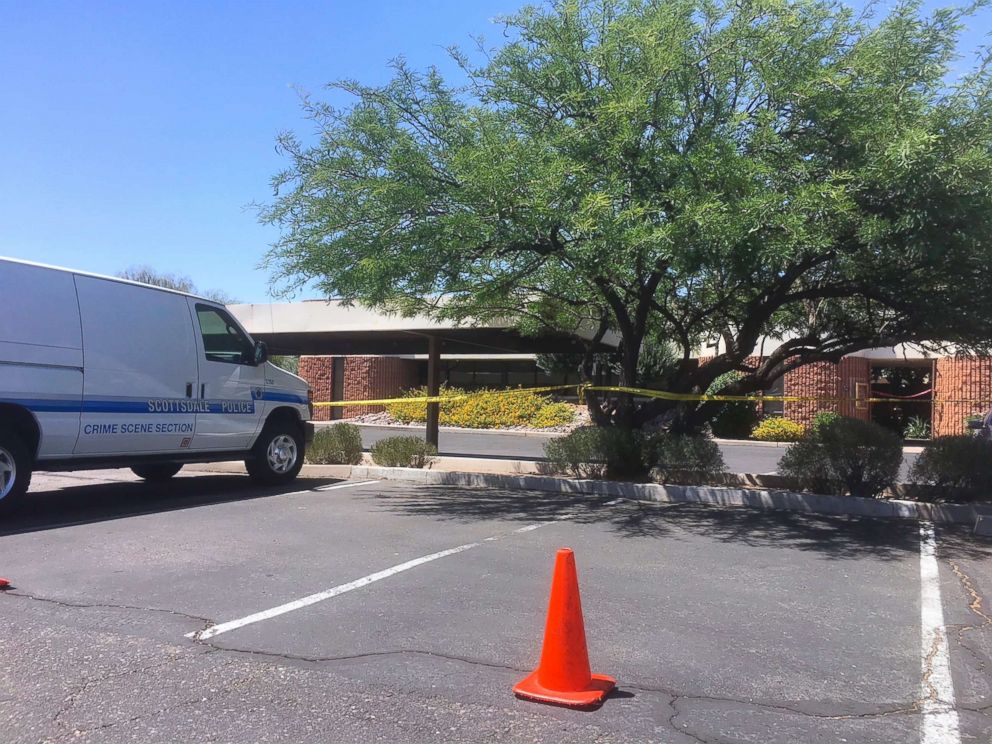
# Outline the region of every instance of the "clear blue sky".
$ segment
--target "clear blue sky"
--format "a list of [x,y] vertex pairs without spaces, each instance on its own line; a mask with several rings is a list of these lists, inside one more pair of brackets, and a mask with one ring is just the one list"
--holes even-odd
[[[490,20],[523,4],[522,0],[386,0],[303,2],[84,1],[32,2],[0,0],[0,254],[109,274],[137,264],[191,277],[200,289],[218,289],[245,302],[268,300],[268,275],[257,266],[276,233],[259,223],[250,203],[270,199],[269,180],[286,162],[273,151],[276,134],[285,129],[306,133],[295,88],[322,95],[325,82],[350,76],[372,84],[387,79],[386,61],[401,54],[416,68],[435,63],[447,68],[443,47],[453,43],[471,46],[471,35],[482,34],[495,42],[502,30]],[[972,29],[968,36],[972,46],[989,29]]]
[[276,232],[259,224],[250,203],[270,198],[269,178],[286,164],[274,151],[276,134],[285,129],[306,133],[296,88],[323,95],[324,84],[348,76],[374,83],[388,79],[387,60],[401,54],[417,67],[446,62],[443,47],[455,42],[470,44],[470,34],[499,35],[491,19],[518,6],[519,0],[385,0],[304,2],[96,1],[27,2],[0,0],[0,254],[111,275],[140,263],[165,272],[189,275],[200,289],[218,288],[243,301],[267,301],[269,276],[257,266]]

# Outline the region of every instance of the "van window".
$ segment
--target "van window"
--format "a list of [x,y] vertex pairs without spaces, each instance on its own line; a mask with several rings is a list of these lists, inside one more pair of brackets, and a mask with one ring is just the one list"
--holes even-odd
[[202,336],[206,359],[210,361],[238,364],[250,364],[254,355],[253,345],[229,315],[218,308],[197,304],[196,310]]

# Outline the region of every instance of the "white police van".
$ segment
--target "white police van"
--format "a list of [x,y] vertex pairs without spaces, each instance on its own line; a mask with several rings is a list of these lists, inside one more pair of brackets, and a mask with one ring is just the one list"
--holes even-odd
[[301,468],[306,444],[312,439],[310,392],[304,380],[268,363],[265,344],[253,341],[222,305],[199,297],[132,282],[0,257],[0,509],[9,509],[25,496],[33,470],[73,470],[126,466],[148,481],[162,481],[175,475],[184,463],[244,459],[249,473],[260,482],[277,483],[293,480]]

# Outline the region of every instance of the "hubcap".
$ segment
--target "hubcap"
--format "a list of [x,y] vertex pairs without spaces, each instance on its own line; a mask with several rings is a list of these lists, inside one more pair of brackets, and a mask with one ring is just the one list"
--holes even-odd
[[6,497],[13,490],[16,479],[16,463],[12,455],[5,449],[0,446],[0,500]]
[[298,457],[298,452],[295,440],[291,436],[283,434],[276,437],[270,443],[267,450],[267,457],[269,466],[272,471],[280,474],[288,472],[292,469],[296,462]]

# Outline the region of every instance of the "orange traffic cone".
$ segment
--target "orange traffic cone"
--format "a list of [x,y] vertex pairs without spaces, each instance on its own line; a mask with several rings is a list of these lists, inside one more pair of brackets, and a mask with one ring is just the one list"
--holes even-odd
[[616,684],[615,679],[604,675],[593,675],[590,671],[574,554],[571,549],[564,548],[557,552],[542,653],[538,668],[512,689],[519,698],[577,708],[589,708],[599,706]]
[[0,590],[10,589],[10,581],[4,578],[0,578]]

